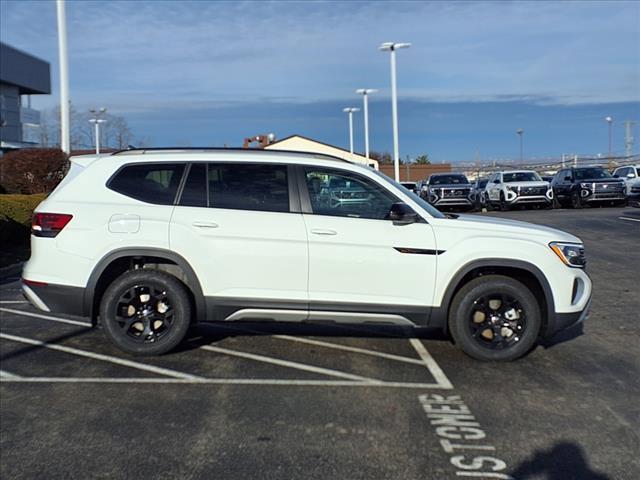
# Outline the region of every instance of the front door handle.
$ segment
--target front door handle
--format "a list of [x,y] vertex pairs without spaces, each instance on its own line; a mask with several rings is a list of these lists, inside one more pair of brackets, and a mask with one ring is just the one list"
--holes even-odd
[[317,229],[311,229],[311,233],[318,235],[332,236],[337,234],[337,231],[330,229],[319,229],[315,228]]
[[216,223],[212,222],[203,222],[197,221],[192,223],[192,226],[199,228],[217,228],[220,226]]

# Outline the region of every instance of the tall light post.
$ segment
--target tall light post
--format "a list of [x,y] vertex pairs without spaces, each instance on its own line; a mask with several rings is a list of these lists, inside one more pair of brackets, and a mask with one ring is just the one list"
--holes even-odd
[[374,93],[378,91],[377,89],[368,89],[364,88],[362,89],[357,89],[355,93],[363,95],[363,107],[364,125],[365,147],[365,155],[368,165],[369,159],[369,140],[368,117],[368,95]]
[[524,130],[521,128],[520,128],[516,130],[516,132],[519,136],[520,142],[519,140],[520,146],[520,161],[522,164],[523,160],[523,138]]
[[59,57],[60,83],[60,107],[61,123],[60,142],[61,150],[66,153],[70,153],[70,111],[69,96],[68,65],[67,42],[66,26],[65,5],[64,0],[57,0],[56,4],[57,14],[58,39]]
[[102,107],[98,110],[90,109],[90,113],[93,113],[93,118],[89,119],[90,123],[94,124],[95,132],[95,143],[96,155],[100,155],[100,124],[104,123],[108,120],[99,117],[105,114],[107,109],[104,107]]
[[394,172],[395,180],[399,182],[399,152],[398,129],[397,106],[396,66],[396,59],[395,54],[396,50],[410,47],[412,43],[404,43],[384,42],[378,49],[382,51],[390,51],[391,78],[392,100],[392,120],[393,130],[394,152]]
[[350,148],[351,160],[353,160],[354,147],[353,146],[353,113],[356,112],[360,111],[360,109],[355,107],[348,107],[343,109],[343,112],[348,113],[349,123],[349,134]]
[[612,125],[613,119],[610,115],[604,118],[608,125],[608,155],[610,159],[612,156]]

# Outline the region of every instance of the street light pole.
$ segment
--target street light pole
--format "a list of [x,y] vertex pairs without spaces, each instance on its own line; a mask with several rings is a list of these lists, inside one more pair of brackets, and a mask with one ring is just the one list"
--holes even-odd
[[391,78],[392,100],[392,121],[393,131],[394,153],[394,172],[395,180],[399,182],[399,163],[400,159],[399,154],[398,128],[397,107],[397,96],[396,73],[396,58],[395,53],[397,49],[406,48],[410,47],[411,43],[401,43],[385,42],[378,48],[382,51],[390,51]]
[[106,123],[106,119],[100,118],[101,115],[105,114],[107,109],[105,107],[101,107],[97,112],[95,109],[90,109],[90,113],[93,113],[93,118],[89,119],[90,123],[94,124],[95,145],[96,155],[100,155],[100,124]]
[[524,162],[523,161],[523,138],[524,130],[521,128],[520,128],[516,130],[516,132],[520,138],[520,163]]
[[60,109],[61,121],[60,144],[61,150],[69,154],[71,149],[70,142],[70,114],[69,93],[68,70],[67,36],[66,31],[66,26],[65,5],[64,0],[57,0],[56,4],[58,35],[59,63],[60,77]]
[[608,155],[610,159],[612,156],[612,125],[613,119],[610,115],[604,118],[608,124]]
[[356,93],[363,95],[363,106],[364,124],[365,146],[365,156],[367,160],[367,165],[369,162],[369,139],[368,116],[368,95],[379,91],[375,89],[367,89],[365,88],[356,90]]
[[353,113],[361,110],[359,108],[351,107],[343,108],[343,112],[348,113],[349,123],[349,133],[350,149],[351,161],[353,161],[353,156],[354,150],[353,143]]

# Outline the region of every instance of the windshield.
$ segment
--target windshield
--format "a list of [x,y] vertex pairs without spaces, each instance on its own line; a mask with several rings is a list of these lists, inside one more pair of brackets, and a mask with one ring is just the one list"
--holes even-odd
[[503,180],[505,183],[514,182],[542,181],[539,175],[535,172],[513,172],[509,173],[503,173]]
[[587,168],[583,169],[578,169],[574,170],[574,178],[578,180],[591,179],[612,178],[608,171],[604,169],[600,168]]
[[437,218],[446,218],[446,216],[431,205],[426,201],[412,191],[407,189],[400,184],[389,177],[378,171],[370,167],[369,167],[371,171],[388,183],[403,190],[405,194],[406,194],[422,208],[428,212],[432,217]]
[[464,175],[440,175],[436,176],[432,176],[429,181],[429,185],[440,185],[461,184],[467,184],[469,183],[467,179]]

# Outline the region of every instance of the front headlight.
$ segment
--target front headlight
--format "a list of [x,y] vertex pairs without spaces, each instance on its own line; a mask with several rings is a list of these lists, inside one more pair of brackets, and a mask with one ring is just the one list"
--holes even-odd
[[592,185],[591,183],[582,183],[580,184],[583,189],[591,189]]
[[586,264],[586,258],[584,252],[584,248],[583,244],[556,242],[551,242],[549,245],[555,254],[568,266],[578,268],[584,268]]

